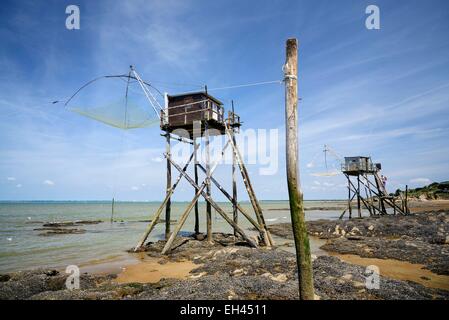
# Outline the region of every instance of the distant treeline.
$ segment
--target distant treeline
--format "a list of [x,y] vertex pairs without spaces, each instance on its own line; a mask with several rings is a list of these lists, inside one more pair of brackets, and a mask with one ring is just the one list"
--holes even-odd
[[[444,182],[435,182],[427,186],[413,189],[409,189],[408,194],[409,197],[412,198],[432,200],[449,200],[449,180]],[[399,196],[401,193],[404,194],[404,190],[397,189],[395,193],[396,196]]]

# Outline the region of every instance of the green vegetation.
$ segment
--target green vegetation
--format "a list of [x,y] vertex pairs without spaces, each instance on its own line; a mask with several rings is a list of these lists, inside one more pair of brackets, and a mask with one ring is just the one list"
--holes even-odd
[[[444,182],[438,183],[436,182],[424,187],[414,189],[410,189],[408,194],[409,198],[415,198],[431,200],[443,200],[441,199],[449,200],[449,180]],[[395,193],[396,197],[397,196],[405,191],[398,189]]]

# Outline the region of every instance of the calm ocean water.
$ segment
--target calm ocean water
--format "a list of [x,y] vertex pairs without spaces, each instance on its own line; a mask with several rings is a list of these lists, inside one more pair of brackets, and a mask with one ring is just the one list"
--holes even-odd
[[[125,251],[134,246],[148,224],[140,220],[150,219],[160,203],[150,202],[116,202],[114,219],[121,222],[110,224],[111,202],[0,202],[0,272],[5,272],[44,267],[62,268],[71,264],[79,265],[126,258],[129,254]],[[46,236],[39,236],[40,231],[33,230],[42,227],[43,222],[75,221],[77,220],[101,220],[105,222],[95,225],[84,225],[76,227],[87,230],[85,234],[77,234]],[[266,223],[290,222],[290,215],[287,201],[261,201]],[[324,218],[329,219],[338,218],[340,211],[335,210],[327,211],[306,211],[306,219],[311,220]],[[220,216],[213,211],[213,231],[232,232],[232,230]],[[172,203],[172,219],[178,219],[187,204],[182,202]],[[164,230],[164,224],[158,224],[149,239],[151,241],[162,239]],[[336,202],[306,201],[306,207],[335,206]],[[193,231],[193,210],[182,230],[188,232]],[[205,230],[205,203],[200,203],[201,230]],[[241,214],[240,219],[245,229],[249,229],[250,225]],[[231,205],[222,203],[222,208],[229,212],[233,211]],[[248,212],[252,212],[250,203],[241,203]]]

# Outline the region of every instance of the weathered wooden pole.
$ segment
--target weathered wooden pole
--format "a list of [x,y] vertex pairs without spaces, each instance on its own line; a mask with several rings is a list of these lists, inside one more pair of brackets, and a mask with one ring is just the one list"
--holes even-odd
[[409,214],[408,203],[408,185],[406,185],[405,196],[405,209],[404,211],[406,215]]
[[[134,251],[138,251],[144,244],[144,243],[158,222],[159,218],[162,213],[163,210],[171,196],[174,192],[180,181],[183,176],[182,174],[179,174],[175,182],[166,195],[163,201],[156,212],[152,218],[150,223],[144,233],[144,234],[139,242],[136,246],[134,250]],[[189,159],[182,170],[186,171],[190,163],[194,157],[194,152],[197,150],[194,150]],[[195,145],[195,149],[199,146]],[[167,159],[171,159],[168,156]]]
[[[236,172],[236,157],[234,152],[232,152],[233,159],[232,166],[232,179],[233,199],[234,200],[233,207],[233,220],[235,224],[238,224],[238,214],[237,201],[238,201],[237,197],[237,193]],[[233,144],[236,145],[235,130],[233,127],[232,132],[232,136]],[[234,105],[233,101],[231,101],[232,105],[232,123],[234,123]],[[237,232],[234,228],[234,236],[237,236]]]
[[351,192],[350,179],[349,175],[347,175],[348,183],[348,205],[349,215],[349,219],[352,219],[352,208],[351,199],[352,201]]
[[[195,137],[193,138],[194,142],[194,175],[195,183],[198,184],[198,166],[197,153],[197,149],[196,138]],[[195,223],[194,230],[195,234],[199,234],[199,207],[198,200],[195,204]],[[194,187],[194,189],[196,195],[196,190]]]
[[247,170],[240,152],[237,147],[234,143],[232,139],[232,135],[231,130],[229,126],[227,126],[226,130],[225,130],[229,140],[228,141],[230,142],[238,164],[243,180],[245,186],[259,225],[263,227],[263,232],[261,235],[262,239],[266,246],[270,247],[275,244],[269,232],[264,219],[262,210],[259,204],[250,180]]
[[299,298],[302,300],[314,300],[313,274],[309,240],[306,227],[303,200],[303,195],[300,186],[300,182],[298,158],[298,109],[298,97],[297,80],[298,70],[297,66],[298,48],[297,39],[288,39],[286,45],[286,63],[284,67],[286,124],[286,148],[287,178],[289,194],[292,226],[296,249],[298,271],[299,289]]
[[[206,123],[204,134],[205,137],[206,167],[207,172],[206,177],[206,193],[209,198],[211,195],[211,187],[210,174],[211,176],[210,167],[210,145],[209,132],[207,124]],[[207,234],[207,241],[212,244],[212,222],[211,205],[208,201],[206,204],[206,212]]]
[[[166,204],[165,225],[165,238],[168,239],[170,235],[170,230],[171,208],[171,197],[169,197]],[[172,185],[171,182],[171,165],[169,161],[167,159],[166,186],[166,195],[169,194]],[[167,155],[171,156],[170,149],[170,135],[168,132],[166,135],[166,151]]]
[[366,187],[369,193],[369,201],[371,208],[373,216],[374,215],[376,215],[376,211],[375,210],[376,208],[374,204],[373,197],[371,189],[369,185],[369,179],[367,174],[365,174]]
[[360,197],[361,199],[360,190],[360,177],[361,176],[357,175],[357,198],[358,214],[359,218],[363,217],[362,216],[361,208],[361,204]]

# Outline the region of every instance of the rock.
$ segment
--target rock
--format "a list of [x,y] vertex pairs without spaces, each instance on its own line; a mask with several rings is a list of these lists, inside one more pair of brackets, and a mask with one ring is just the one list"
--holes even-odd
[[235,276],[239,276],[245,274],[245,270],[243,269],[237,269],[233,271],[233,275]]
[[338,225],[335,226],[335,231],[333,233],[334,235],[338,235],[339,237],[340,233],[340,226]]
[[55,228],[63,227],[79,225],[85,225],[98,224],[103,222],[100,220],[78,220],[78,221],[58,222],[43,223],[43,227],[57,227]]
[[351,280],[353,277],[353,275],[351,274],[346,274],[341,277],[346,280]]
[[198,233],[200,234],[196,234],[195,233],[194,238],[199,241],[203,241],[206,237],[206,235],[202,233]]
[[275,276],[272,274],[268,272],[261,275],[264,277],[265,277],[269,278],[274,281],[279,282],[286,282],[288,279],[286,274],[279,274]]
[[10,280],[11,279],[10,275],[6,274],[1,274],[0,277],[0,282],[5,282]]
[[351,235],[360,235],[361,233],[359,229],[360,228],[354,227],[353,227],[350,232]]
[[350,235],[345,238],[352,241],[358,241],[363,240],[363,237],[360,236]]
[[46,271],[45,274],[48,276],[55,276],[59,274],[59,271],[55,270],[48,270],[50,271]]
[[51,236],[55,235],[74,234],[82,234],[86,232],[87,231],[83,229],[69,228],[51,228],[47,229],[39,229],[42,231],[46,231],[38,234],[40,236]]
[[365,283],[358,281],[353,281],[352,283],[353,287],[358,288],[362,288],[366,286]]
[[368,228],[369,231],[373,231],[374,230],[374,226],[372,225],[371,224]]
[[278,282],[286,282],[288,279],[286,274],[279,274],[275,276],[272,276],[271,278],[272,280]]
[[206,272],[202,272],[196,275],[191,275],[190,278],[192,279],[196,279],[204,276],[208,274]]

